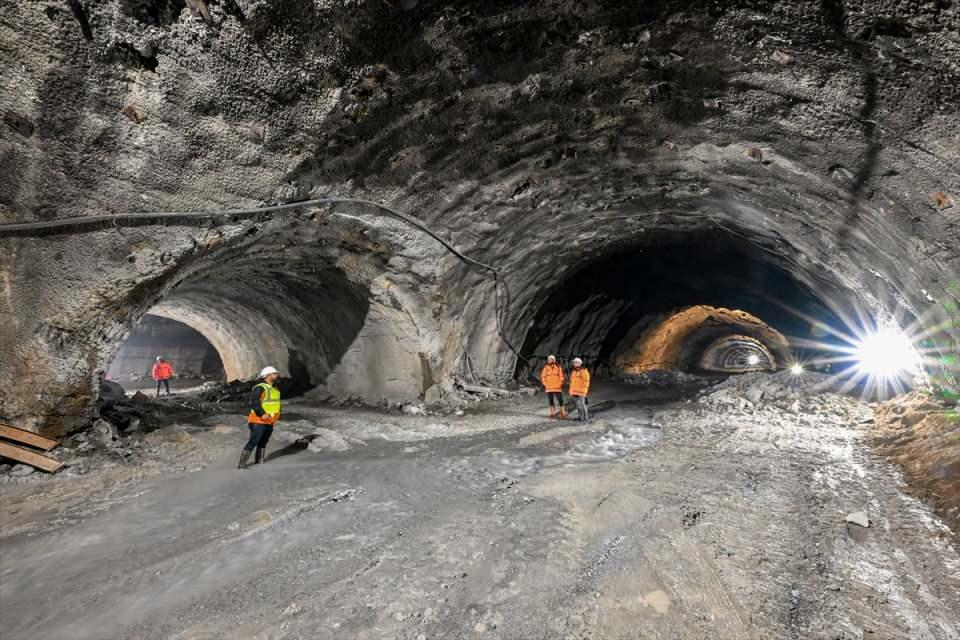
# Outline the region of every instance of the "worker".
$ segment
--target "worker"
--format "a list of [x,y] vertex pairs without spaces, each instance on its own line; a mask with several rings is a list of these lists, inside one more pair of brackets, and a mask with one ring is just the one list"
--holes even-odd
[[152,369],[152,378],[157,382],[156,393],[156,397],[160,397],[161,384],[165,387],[167,397],[171,395],[169,381],[173,377],[174,373],[172,366],[169,362],[165,361],[161,356],[157,356],[156,361]]
[[588,404],[587,397],[589,392],[590,382],[590,374],[588,370],[584,368],[582,359],[578,358],[574,358],[572,362],[573,366],[570,376],[570,380],[569,393],[576,399],[578,414],[578,421],[589,421]]
[[279,420],[281,404],[280,392],[274,385],[280,376],[278,370],[268,365],[260,373],[258,378],[262,381],[253,387],[250,397],[250,411],[248,417],[249,438],[242,452],[238,468],[245,469],[252,451],[256,449],[255,463],[260,464],[264,462],[265,449],[275,426]]
[[555,355],[548,355],[546,364],[541,371],[540,378],[548,397],[549,411],[549,418],[558,417],[563,418],[567,415],[564,407],[562,389],[565,382],[565,376],[562,367],[558,364]]

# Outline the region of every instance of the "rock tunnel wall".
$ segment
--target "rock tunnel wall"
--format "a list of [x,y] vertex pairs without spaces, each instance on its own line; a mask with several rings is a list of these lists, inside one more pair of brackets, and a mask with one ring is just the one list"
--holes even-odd
[[[912,4],[885,0],[685,2],[419,2],[410,11],[388,2],[227,2],[158,3],[145,0],[63,3],[50,1],[0,4],[0,83],[18,90],[0,93],[0,222],[29,222],[108,213],[215,209],[333,194],[381,201],[417,217],[469,255],[497,268],[502,283],[452,257],[428,237],[349,207],[167,226],[104,226],[71,235],[0,231],[0,346],[11,355],[0,364],[1,417],[53,432],[69,429],[90,414],[97,377],[131,325],[158,302],[171,313],[230,325],[226,312],[211,320],[209,299],[199,295],[204,273],[268,248],[278,260],[293,256],[290,279],[314,279],[313,269],[339,269],[351,286],[310,299],[289,298],[297,315],[335,298],[348,308],[366,299],[328,334],[265,313],[259,316],[305,347],[299,361],[333,394],[413,396],[432,383],[447,384],[467,360],[488,380],[512,376],[526,335],[551,292],[601,256],[656,247],[668,237],[710,232],[738,236],[837,308],[862,307],[872,315],[897,314],[931,330],[937,371],[956,350],[960,263],[960,130],[960,14],[955,3]],[[289,357],[286,344],[243,346],[226,331],[238,372],[257,359]],[[343,327],[357,328],[353,312],[365,320],[344,352]],[[377,368],[372,359],[387,350],[390,366]]]

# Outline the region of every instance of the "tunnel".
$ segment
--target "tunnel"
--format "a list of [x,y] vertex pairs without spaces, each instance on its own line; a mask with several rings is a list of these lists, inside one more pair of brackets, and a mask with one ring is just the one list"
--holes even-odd
[[[400,288],[371,278],[370,255],[354,256],[352,246],[345,254],[336,241],[324,236],[322,224],[306,232],[295,225],[252,234],[248,232],[233,242],[224,242],[216,259],[170,261],[170,274],[150,286],[150,294],[139,288],[127,293],[116,335],[137,334],[138,328],[152,318],[161,318],[187,328],[208,343],[222,367],[222,379],[228,382],[256,380],[259,371],[269,365],[281,371],[279,387],[287,397],[296,397],[312,391],[325,398],[349,399],[359,397],[374,403],[423,391],[422,364],[410,328],[411,315],[403,312]],[[104,360],[120,358],[129,344],[107,333],[102,344]],[[392,290],[378,298],[377,291],[384,287]]]
[[[960,0],[33,0],[0,2],[0,144],[0,625],[4,640],[169,638],[700,638],[960,638],[960,421]],[[169,398],[150,377],[157,356],[176,372]],[[562,365],[541,375],[550,354]]]
[[[596,368],[611,372],[634,373],[657,369],[704,373],[728,373],[783,369],[800,359],[809,360],[823,354],[807,353],[807,348],[791,348],[789,336],[810,339],[818,324],[843,326],[834,309],[843,299],[833,282],[801,273],[793,273],[775,258],[740,237],[719,229],[710,232],[666,235],[583,263],[550,290],[527,332],[522,351],[530,368],[538,371],[548,353],[566,360],[579,356]],[[518,369],[521,378],[529,373]]]
[[176,365],[175,374],[180,377],[195,380],[224,380],[224,367],[218,351],[204,335],[185,323],[165,318],[155,313],[145,315],[123,343],[107,370],[106,379],[119,383],[128,389],[152,386],[151,371],[158,356]]
[[[632,373],[654,366],[707,374],[782,370],[795,359],[825,361],[843,333],[896,325],[918,343],[932,384],[955,387],[958,288],[956,138],[945,92],[956,84],[937,44],[914,46],[940,32],[877,24],[872,10],[838,11],[812,0],[790,15],[752,11],[750,3],[586,3],[581,9],[494,4],[368,3],[348,14],[333,4],[156,3],[114,0],[80,12],[13,5],[3,34],[31,51],[36,61],[2,77],[34,87],[37,101],[14,95],[4,102],[1,217],[3,304],[18,320],[0,327],[2,342],[14,356],[0,371],[4,418],[53,433],[70,432],[94,418],[99,384],[125,339],[147,313],[185,323],[205,337],[221,356],[226,380],[246,380],[271,362],[302,392],[336,401],[387,404],[443,397],[465,380],[491,386],[528,381],[546,354],[583,357],[605,374]],[[28,396],[6,393],[17,381],[39,388]],[[26,41],[18,23],[51,37]]]

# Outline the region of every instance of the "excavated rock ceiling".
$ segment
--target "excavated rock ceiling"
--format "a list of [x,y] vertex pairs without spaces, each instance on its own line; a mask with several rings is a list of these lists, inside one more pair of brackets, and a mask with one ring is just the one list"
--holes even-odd
[[[89,227],[77,233],[0,233],[3,302],[16,320],[0,329],[0,343],[14,358],[0,365],[0,390],[18,378],[44,387],[42,398],[0,397],[8,416],[54,430],[68,427],[66,417],[92,405],[98,379],[131,326],[151,307],[219,339],[225,363],[244,371],[268,358],[309,370],[311,379],[333,394],[372,398],[423,394],[469,365],[476,376],[492,381],[512,376],[518,363],[503,337],[519,348],[560,288],[579,288],[578,273],[614,256],[664,247],[691,257],[706,247],[739,245],[757,265],[782,271],[804,292],[844,318],[855,307],[933,327],[937,352],[955,351],[960,244],[960,7],[953,1],[840,0],[603,2],[599,1],[229,0],[40,0],[0,5],[0,113],[0,220],[24,222],[111,213],[225,209],[332,195],[377,200],[416,217],[465,253],[497,269],[504,285],[494,288],[490,274],[461,262],[426,235],[358,204],[189,224]],[[685,275],[709,283],[725,276],[713,269]],[[736,300],[686,300],[736,309]],[[251,345],[248,335],[275,332]]]

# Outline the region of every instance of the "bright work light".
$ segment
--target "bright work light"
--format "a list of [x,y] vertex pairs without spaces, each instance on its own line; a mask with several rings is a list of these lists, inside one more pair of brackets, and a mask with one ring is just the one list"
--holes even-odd
[[804,371],[804,367],[799,363],[795,363],[790,366],[789,370],[792,375],[801,375]]
[[866,336],[856,344],[854,353],[859,371],[870,376],[886,379],[894,378],[905,372],[914,370],[917,366],[917,356],[908,337],[899,329],[891,327],[881,327],[876,332]]
[[753,355],[749,355],[747,361],[749,365],[754,366],[758,364],[759,364],[760,360],[759,356],[752,354]]

